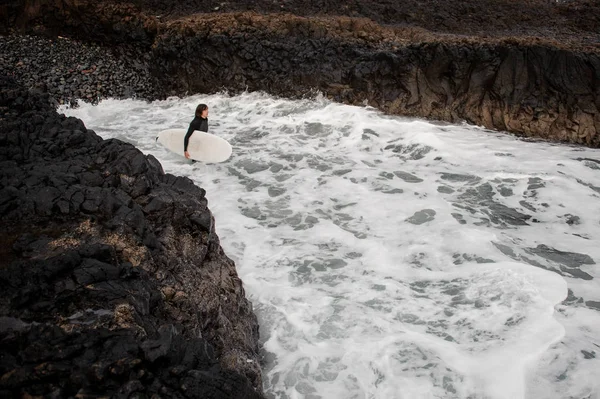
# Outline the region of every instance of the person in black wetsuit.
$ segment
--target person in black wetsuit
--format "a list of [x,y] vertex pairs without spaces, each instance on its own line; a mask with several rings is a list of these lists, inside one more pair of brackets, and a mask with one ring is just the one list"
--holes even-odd
[[199,104],[196,109],[194,118],[191,122],[188,129],[184,139],[184,154],[187,159],[191,158],[187,150],[189,142],[189,139],[195,130],[206,132],[208,131],[208,106],[205,104]]

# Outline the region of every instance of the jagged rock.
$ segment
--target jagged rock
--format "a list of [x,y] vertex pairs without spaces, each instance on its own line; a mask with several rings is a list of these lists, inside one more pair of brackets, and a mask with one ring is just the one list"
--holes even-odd
[[0,252],[0,353],[0,397],[151,397],[190,398],[263,397],[258,357],[258,325],[232,262],[221,249],[204,191],[187,179],[165,174],[156,158],[145,156],[130,145],[116,140],[105,141],[87,129],[81,121],[57,114],[44,95],[23,90],[11,80],[0,79],[0,107],[7,111],[0,121]]
[[[16,31],[44,32],[50,35],[64,33],[81,40],[111,46],[111,50],[71,67],[75,72],[73,90],[53,85],[52,73],[37,90],[50,92],[61,101],[83,98],[89,101],[106,97],[140,96],[151,99],[171,94],[215,92],[226,88],[232,92],[259,90],[290,97],[303,97],[318,90],[336,101],[354,104],[368,104],[390,113],[456,122],[464,121],[529,137],[538,137],[598,147],[600,143],[600,59],[598,45],[600,38],[600,5],[592,0],[559,1],[533,0],[521,5],[498,0],[447,2],[436,0],[396,2],[362,0],[348,4],[340,0],[317,4],[306,1],[274,3],[267,0],[252,3],[242,0],[223,3],[216,14],[200,2],[137,1],[135,5],[109,2],[42,0],[36,9],[24,1],[3,8],[9,27]],[[37,82],[44,70],[29,74],[41,64],[14,58],[26,50],[10,45],[2,67],[29,82]],[[115,52],[122,56],[123,64],[96,76],[92,67]],[[290,14],[262,15],[245,11],[250,8],[263,12],[288,11],[303,16],[321,15],[308,19]],[[92,97],[80,91],[90,82],[96,82]],[[143,83],[132,85],[131,80],[140,74],[144,76]],[[131,189],[143,194],[145,186]],[[114,81],[106,81],[105,76],[116,76]],[[198,59],[188,54],[203,54]],[[43,45],[38,53],[45,54]]]

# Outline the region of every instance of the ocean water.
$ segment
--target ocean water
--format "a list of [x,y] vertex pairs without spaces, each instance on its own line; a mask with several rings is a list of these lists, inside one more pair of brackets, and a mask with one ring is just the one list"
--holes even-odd
[[[259,319],[263,356],[264,389],[270,398],[509,398],[600,398],[600,182],[600,150],[529,141],[467,125],[452,125],[385,115],[372,108],[340,105],[321,98],[291,101],[255,92],[234,96],[223,94],[177,98],[154,102],[105,100],[96,106],[81,104],[79,108],[59,110],[80,119],[103,138],[119,138],[158,158],[166,172],[189,177],[205,190],[225,252],[234,260]],[[159,130],[187,127],[199,102],[208,103],[210,132],[228,140],[234,147],[232,158],[221,164],[192,163],[154,142]]]

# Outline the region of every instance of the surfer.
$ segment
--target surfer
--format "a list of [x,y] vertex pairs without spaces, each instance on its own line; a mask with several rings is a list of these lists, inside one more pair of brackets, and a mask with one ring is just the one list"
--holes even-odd
[[187,132],[184,139],[184,153],[185,157],[189,159],[190,155],[187,150],[189,141],[189,139],[195,130],[206,132],[208,132],[208,106],[205,104],[199,104],[196,109],[194,118],[190,124]]

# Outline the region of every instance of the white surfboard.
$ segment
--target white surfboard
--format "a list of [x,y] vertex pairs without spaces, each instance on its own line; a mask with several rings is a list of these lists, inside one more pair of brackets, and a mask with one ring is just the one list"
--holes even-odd
[[[224,139],[215,135],[199,131],[194,131],[189,140],[188,146],[188,150],[191,159],[207,163],[216,163],[225,161],[232,155],[232,146]],[[184,139],[188,129],[167,129],[159,133],[156,140],[174,153],[184,156]]]

